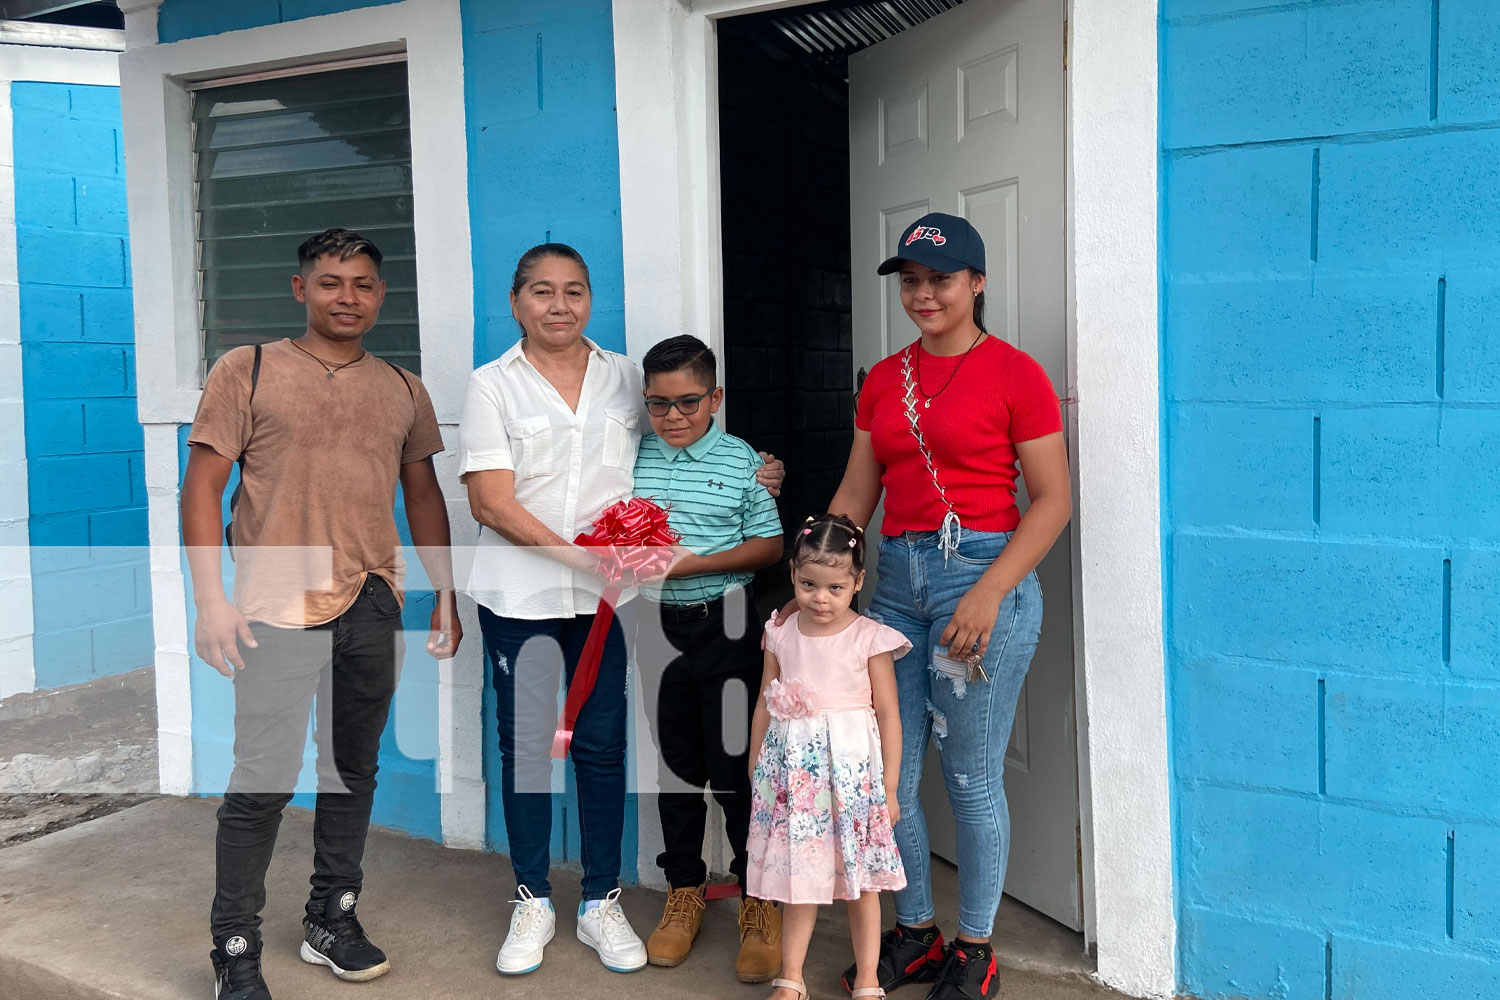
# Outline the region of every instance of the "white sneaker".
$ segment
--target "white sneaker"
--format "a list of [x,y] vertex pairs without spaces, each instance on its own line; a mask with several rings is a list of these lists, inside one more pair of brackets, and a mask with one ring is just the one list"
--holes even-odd
[[496,968],[503,975],[517,975],[532,972],[542,964],[544,948],[554,937],[556,917],[549,899],[535,897],[524,885],[519,887],[508,934],[496,960]]
[[630,926],[619,904],[620,888],[609,893],[596,908],[586,909],[581,903],[577,926],[577,938],[595,949],[605,967],[615,972],[632,972],[645,967],[648,959],[646,947]]

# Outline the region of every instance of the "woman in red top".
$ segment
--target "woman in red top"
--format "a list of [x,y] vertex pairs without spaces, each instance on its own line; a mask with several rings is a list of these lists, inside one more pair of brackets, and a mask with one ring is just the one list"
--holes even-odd
[[[997,992],[989,939],[1002,892],[1011,831],[1003,784],[1004,762],[1018,694],[1037,642],[1043,601],[1035,569],[1071,517],[1071,492],[1059,401],[1048,376],[1032,357],[984,331],[985,251],[979,234],[963,218],[930,213],[904,231],[897,254],[879,267],[880,275],[899,271],[902,304],[921,334],[917,342],[874,366],[859,394],[853,448],[831,510],[866,526],[884,493],[879,579],[869,615],[907,635],[913,650],[896,663],[903,744],[895,835],[909,881],[895,896],[897,926],[882,937],[879,984],[888,990],[912,981],[933,982],[931,1000],[977,1000]],[[934,918],[926,820],[918,793],[929,736],[937,741],[956,827],[959,874],[958,936],[946,949]],[[1019,465],[1031,503],[1023,516],[1014,502]]]

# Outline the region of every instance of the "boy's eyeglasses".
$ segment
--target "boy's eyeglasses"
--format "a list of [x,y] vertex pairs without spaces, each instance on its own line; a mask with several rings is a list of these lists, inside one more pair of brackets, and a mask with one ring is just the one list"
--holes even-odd
[[652,416],[663,417],[675,406],[682,415],[686,416],[694,414],[698,411],[702,400],[712,395],[712,391],[706,393],[673,399],[647,398],[645,404],[648,411]]

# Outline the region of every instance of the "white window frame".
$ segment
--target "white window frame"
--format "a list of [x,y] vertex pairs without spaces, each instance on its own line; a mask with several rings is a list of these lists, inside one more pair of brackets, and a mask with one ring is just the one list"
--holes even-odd
[[[1081,653],[1079,740],[1086,929],[1098,948],[1098,978],[1134,996],[1170,996],[1175,990],[1176,934],[1162,608],[1157,227],[1158,165],[1158,0],[1067,0],[1070,38],[1067,100],[1069,353],[1077,399],[1075,470],[1079,500],[1074,524]],[[724,346],[717,109],[716,18],[803,5],[814,0],[616,0],[613,4],[627,326],[630,355],[639,357],[662,330],[706,330],[713,347]]]
[[[122,0],[129,46],[120,59],[136,328],[138,400],[146,438],[162,789],[179,795],[192,789],[192,728],[185,584],[178,541],[178,428],[192,421],[201,392],[201,356],[190,85],[199,82],[404,51],[409,67],[414,219],[423,377],[451,450],[436,459],[454,521],[468,517],[451,451],[473,360],[473,279],[463,64],[463,36],[459,0],[411,0],[168,43],[156,43],[156,0]],[[485,838],[478,642],[466,644],[458,659],[439,664],[439,730],[444,844],[480,848]],[[478,635],[477,621],[465,621],[466,631]]]

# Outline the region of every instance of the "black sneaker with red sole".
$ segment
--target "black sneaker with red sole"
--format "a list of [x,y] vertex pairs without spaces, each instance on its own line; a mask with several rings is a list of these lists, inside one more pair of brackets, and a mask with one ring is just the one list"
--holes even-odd
[[955,941],[947,948],[947,955],[937,976],[935,984],[928,996],[928,1000],[986,1000],[999,996],[997,966],[992,947]]
[[[945,956],[943,935],[936,927],[913,930],[898,926],[882,934],[877,971],[879,986],[888,992],[909,983],[927,983],[935,981]],[[852,992],[858,966],[852,965],[844,973],[841,981],[845,990]]]

